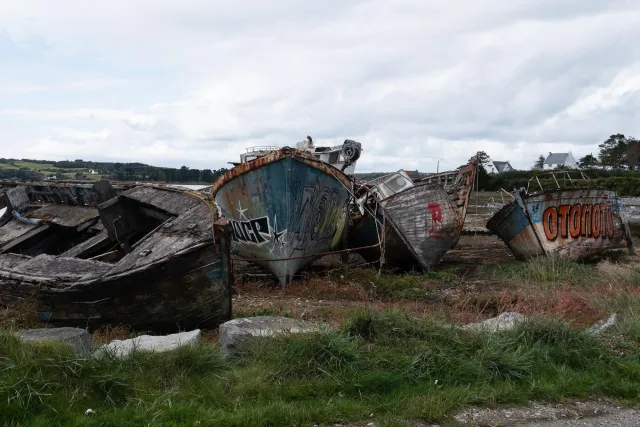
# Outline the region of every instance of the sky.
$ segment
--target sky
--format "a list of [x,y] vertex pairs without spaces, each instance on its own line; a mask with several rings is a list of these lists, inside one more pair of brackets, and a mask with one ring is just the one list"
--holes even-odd
[[361,142],[364,148],[356,172],[407,170],[431,171],[457,168],[479,150],[518,169],[529,169],[540,154],[571,151],[576,158],[599,151],[597,145],[616,132],[640,138],[640,2],[636,0],[326,0],[315,2],[296,0],[248,0],[235,2],[216,0],[113,0],[97,2],[82,0],[0,0],[0,157],[68,160],[136,161],[161,166],[217,169],[237,160],[246,147],[257,145],[291,146],[311,135],[317,145],[337,145],[350,138]]

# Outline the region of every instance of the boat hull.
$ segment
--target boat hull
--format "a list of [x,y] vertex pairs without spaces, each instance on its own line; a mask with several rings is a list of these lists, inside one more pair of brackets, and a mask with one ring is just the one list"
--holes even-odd
[[456,244],[460,235],[464,218],[448,193],[437,184],[421,184],[408,189],[383,201],[384,207],[380,206],[375,220],[369,212],[352,229],[349,242],[351,248],[367,247],[359,252],[367,262],[378,262],[381,257],[380,247],[368,247],[379,244],[376,231],[384,228],[384,262],[387,266],[404,270],[415,268],[428,268],[438,264],[444,254]]
[[[439,263],[445,253],[457,244],[463,227],[470,193],[475,177],[476,168],[474,164],[470,164],[460,169],[456,183],[447,189],[440,185],[431,183],[422,183],[402,191],[379,202],[375,218],[371,209],[366,209],[364,215],[355,224],[349,236],[349,247],[359,252],[367,262],[375,263],[384,258],[384,264],[390,267],[405,270],[417,268],[429,268]],[[379,239],[383,229],[384,240]],[[384,251],[380,251],[380,246],[384,246]]]
[[245,260],[259,264],[276,276],[282,285],[286,285],[301,268],[323,254],[340,248],[347,229],[347,219],[351,180],[337,169],[294,150],[285,149],[270,153],[254,161],[239,165],[224,175],[213,185],[212,190],[219,214],[231,222],[232,252]]
[[[136,328],[161,332],[201,327],[212,328],[231,318],[231,287],[233,283],[228,225],[224,219],[211,225],[211,212],[205,200],[174,190],[161,190],[148,187],[136,187],[98,206],[90,217],[85,217],[87,207],[48,205],[30,213],[33,217],[63,212],[50,217],[48,224],[25,225],[12,220],[13,231],[27,227],[27,231],[11,240],[7,244],[20,240],[23,244],[10,246],[10,252],[0,253],[0,304],[25,301],[34,306],[42,321],[57,325],[92,327],[122,324]],[[67,246],[67,241],[43,246],[40,241],[52,239],[33,233],[44,227],[55,227],[58,234],[79,235],[97,220],[98,214],[102,220],[97,234],[59,255]],[[115,259],[110,248],[126,246]],[[110,239],[109,234],[115,234],[115,240]]]
[[516,199],[505,206],[488,221],[487,228],[498,235],[509,247],[517,259],[524,260],[537,256],[554,254],[571,259],[583,259],[597,254],[607,249],[620,247],[623,240],[628,237],[625,228],[625,224],[621,214],[620,201],[615,192],[597,189],[575,189],[567,190],[547,191],[530,195],[522,195],[516,192]]
[[138,329],[166,332],[197,328],[213,328],[231,318],[231,299],[230,284],[226,279],[228,272],[220,261],[211,266],[213,260],[220,260],[218,252],[212,245],[178,257],[155,267],[115,277],[83,283],[75,283],[59,288],[42,283],[36,278],[25,275],[21,277],[0,272],[0,291],[2,295],[34,300],[40,320],[58,326],[77,326],[94,328],[109,325],[123,324]]

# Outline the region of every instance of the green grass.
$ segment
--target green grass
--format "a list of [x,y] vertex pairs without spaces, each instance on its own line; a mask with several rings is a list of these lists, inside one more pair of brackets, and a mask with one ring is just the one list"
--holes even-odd
[[464,278],[456,274],[457,267],[442,266],[435,269],[419,272],[412,272],[397,274],[384,270],[382,274],[378,277],[378,270],[371,268],[355,268],[346,273],[342,270],[332,273],[332,279],[338,282],[358,283],[371,299],[386,300],[422,300],[431,298],[435,296],[434,290],[439,287],[446,286],[455,286],[464,282]]
[[37,171],[53,171],[57,169],[52,165],[54,164],[44,164],[36,163],[21,161],[16,161],[14,163],[16,167],[21,168]]
[[76,173],[82,173],[84,176],[80,179],[93,180],[100,180],[104,176],[100,174],[92,175],[87,173],[85,168],[59,168],[50,163],[42,163],[44,164],[22,161],[14,162],[15,166],[6,164],[0,164],[0,169],[27,169],[27,170],[40,173],[46,176],[55,175],[60,180],[69,180],[76,179]]
[[[408,317],[404,313],[362,311],[355,315],[338,330],[309,335],[258,341],[232,361],[225,361],[214,346],[205,344],[165,354],[136,353],[125,361],[110,358],[78,360],[61,347],[24,345],[10,335],[0,335],[0,417],[7,425],[52,426],[216,425],[235,426],[311,425],[375,420],[380,425],[398,425],[399,420],[443,421],[446,415],[467,404],[525,404],[532,399],[557,400],[562,398],[603,396],[633,403],[640,402],[640,351],[634,338],[624,341],[625,354],[613,351],[596,340],[559,322],[550,320],[525,323],[515,330],[496,334],[475,333]],[[638,337],[638,322],[625,324],[629,338]],[[88,407],[96,412],[92,415],[83,415]]]
[[550,283],[550,284],[569,283],[580,285],[593,283],[594,267],[585,263],[568,260],[555,256],[533,258],[525,262],[513,261],[498,265],[493,265],[488,267],[494,278],[513,283],[520,287],[524,285]]

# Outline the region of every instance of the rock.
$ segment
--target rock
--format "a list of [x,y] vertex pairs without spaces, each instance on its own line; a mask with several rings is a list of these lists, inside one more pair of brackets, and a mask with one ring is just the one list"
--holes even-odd
[[256,316],[258,317],[239,318],[226,322],[220,325],[219,334],[219,343],[223,354],[231,355],[237,351],[251,339],[257,337],[268,337],[283,334],[311,333],[319,330],[318,326],[313,323],[289,318],[273,316]]
[[200,342],[201,336],[201,331],[198,329],[188,332],[184,332],[163,336],[156,336],[142,335],[135,338],[124,340],[115,340],[99,348],[99,353],[105,353],[112,354],[120,358],[128,356],[133,351],[165,352],[171,351],[183,346],[190,345],[194,345]]
[[498,332],[512,329],[518,325],[518,324],[527,320],[527,318],[521,314],[516,312],[505,312],[496,317],[477,323],[470,324],[465,326],[465,329],[482,330],[490,332]]
[[614,326],[618,323],[618,315],[615,313],[605,319],[603,319],[593,324],[592,326],[585,330],[585,333],[592,335],[599,335],[604,332],[608,329]]
[[70,327],[63,327],[59,328],[53,328],[31,329],[20,331],[15,334],[22,342],[55,342],[67,344],[72,347],[78,356],[85,356],[91,353],[92,340],[91,336],[85,329]]

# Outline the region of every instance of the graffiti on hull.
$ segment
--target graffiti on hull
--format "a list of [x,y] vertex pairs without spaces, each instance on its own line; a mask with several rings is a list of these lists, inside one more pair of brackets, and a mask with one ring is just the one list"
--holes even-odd
[[243,208],[239,201],[236,209],[239,218],[230,220],[233,242],[272,247],[282,247],[290,245],[290,250],[304,250],[315,243],[328,239],[333,239],[338,232],[339,225],[343,222],[345,213],[339,190],[335,188],[314,186],[306,186],[299,192],[300,196],[294,203],[294,207],[289,226],[284,229],[279,229],[276,215],[272,218],[265,216],[254,218],[247,218],[246,214],[247,208]]
[[304,250],[311,242],[317,242],[334,237],[345,214],[343,210],[344,203],[340,199],[340,192],[335,188],[327,187],[321,188],[318,186],[308,186],[303,188],[301,198],[297,200],[290,227],[290,233],[292,233],[294,249],[299,250]]
[[547,239],[552,241],[558,238],[568,238],[569,236],[573,238],[585,237],[592,238],[613,238],[615,226],[614,217],[609,203],[598,203],[594,204],[576,204],[570,205],[566,204],[558,206],[550,206],[545,209],[542,215],[542,224],[545,235]]
[[239,213],[240,219],[236,220],[231,218],[230,223],[232,240],[237,243],[247,243],[259,245],[263,245],[269,243],[277,244],[282,246],[286,244],[283,237],[287,230],[278,230],[277,219],[275,215],[273,222],[269,220],[269,216],[264,216],[256,218],[247,218],[245,213],[248,209],[242,207],[239,201],[236,209]]
[[455,209],[450,201],[444,204],[444,211],[442,204],[435,202],[427,203],[427,211],[429,212],[426,223],[427,229],[428,237],[436,239],[443,239],[447,237],[454,236],[456,232],[455,224],[451,220],[451,212],[455,212]]
[[431,215],[431,227],[429,230],[429,237],[439,239],[443,238],[444,234],[442,230],[443,225],[442,222],[442,209],[438,203],[432,202],[434,203],[428,203],[427,208]]

